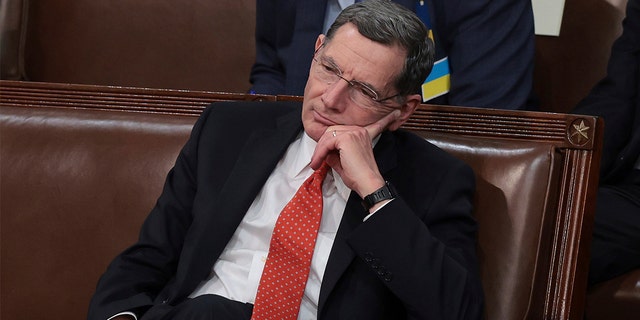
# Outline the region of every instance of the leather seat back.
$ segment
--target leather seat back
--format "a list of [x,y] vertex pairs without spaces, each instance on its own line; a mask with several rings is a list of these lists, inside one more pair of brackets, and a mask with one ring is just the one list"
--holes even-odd
[[0,204],[2,236],[2,313],[0,317],[4,319],[53,319],[61,317],[76,319],[86,318],[86,311],[97,281],[115,255],[135,241],[143,220],[151,209],[160,193],[167,172],[171,168],[180,149],[187,139],[195,118],[190,116],[77,109],[2,107],[0,111],[1,199]]
[[475,170],[477,187],[475,202],[475,216],[479,225],[479,256],[483,286],[485,294],[487,319],[543,319],[544,299],[545,275],[540,272],[549,268],[549,248],[553,231],[553,214],[556,210],[557,192],[559,182],[557,168],[560,163],[553,147],[548,144],[508,140],[482,139],[471,137],[418,132],[430,141],[468,163]]

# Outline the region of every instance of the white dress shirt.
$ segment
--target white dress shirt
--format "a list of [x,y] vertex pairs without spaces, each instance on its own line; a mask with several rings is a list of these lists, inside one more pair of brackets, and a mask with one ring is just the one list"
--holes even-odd
[[[254,303],[259,283],[268,253],[272,232],[279,214],[303,182],[314,172],[308,165],[317,143],[303,132],[289,147],[247,212],[225,249],[214,265],[209,278],[202,282],[190,296],[194,297],[205,294],[216,294],[237,301]],[[310,273],[302,301],[298,319],[316,319],[321,283],[331,248],[351,190],[345,186],[340,177],[331,170],[327,175],[323,184],[323,213],[312,259]]]
[[[225,249],[214,265],[208,278],[201,282],[189,297],[193,298],[205,294],[216,294],[237,301],[254,303],[260,279],[267,257],[272,233],[279,214],[301,185],[314,171],[308,166],[317,143],[303,132],[289,147],[248,210]],[[332,169],[323,182],[323,213],[315,246],[309,276],[301,304],[298,319],[317,319],[317,310],[322,280],[332,245],[351,191]],[[123,312],[112,316],[109,320],[121,315],[129,315],[137,319],[137,315],[131,312]],[[362,220],[365,221],[385,205],[381,205]],[[372,140],[372,145],[377,145],[380,135]]]

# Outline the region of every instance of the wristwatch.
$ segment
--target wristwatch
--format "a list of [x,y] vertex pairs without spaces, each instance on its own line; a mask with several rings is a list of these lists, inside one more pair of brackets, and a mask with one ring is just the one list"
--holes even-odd
[[367,211],[376,204],[382,201],[387,200],[393,199],[396,197],[397,193],[395,189],[389,181],[385,181],[385,185],[380,188],[372,193],[364,197],[362,204]]

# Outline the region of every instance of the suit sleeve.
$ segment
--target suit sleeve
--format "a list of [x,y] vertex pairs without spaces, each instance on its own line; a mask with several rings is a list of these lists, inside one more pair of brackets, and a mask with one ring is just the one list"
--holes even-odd
[[283,94],[285,85],[286,72],[282,64],[279,59],[279,50],[285,34],[280,34],[278,25],[287,21],[279,21],[284,19],[291,23],[295,16],[286,14],[294,9],[284,6],[287,1],[278,0],[261,0],[256,2],[256,25],[255,34],[256,60],[251,70],[250,79],[252,86],[252,92],[262,94]]
[[357,254],[404,305],[410,319],[481,319],[483,299],[476,254],[476,223],[472,216],[472,200],[475,188],[474,175],[469,167],[459,163],[437,178],[424,183],[431,184],[424,192],[420,191],[407,195],[408,199],[403,198],[402,189],[409,193],[406,185],[399,189],[400,196],[382,208],[352,233],[347,241]]
[[532,90],[535,47],[535,36],[531,1],[495,0],[469,1],[464,0],[454,1],[436,1],[434,2],[436,18],[436,32],[440,34],[450,64],[451,84],[448,104],[475,107],[489,107],[505,109],[514,109],[535,108],[526,105]]
[[203,114],[196,123],[189,139],[181,151],[174,166],[168,174],[162,193],[143,225],[137,242],[114,259],[100,279],[89,307],[88,320],[103,320],[121,312],[134,312],[139,316],[149,308],[160,292],[175,275],[179,256],[184,242],[186,232],[192,221],[191,208],[195,194],[196,176],[196,148],[209,108]]

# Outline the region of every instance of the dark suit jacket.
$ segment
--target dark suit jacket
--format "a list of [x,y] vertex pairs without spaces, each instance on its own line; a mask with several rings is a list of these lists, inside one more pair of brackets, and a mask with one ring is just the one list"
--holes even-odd
[[[532,90],[535,47],[533,15],[530,0],[487,0],[479,1],[457,0],[427,0],[435,35],[436,51],[436,61],[448,55],[451,71],[451,93],[434,99],[430,103],[439,104],[510,109],[536,109],[529,99]],[[251,72],[250,80],[256,93],[302,95],[307,79],[317,36],[322,33],[327,0],[264,0],[257,1],[256,40],[256,60]],[[416,0],[394,0],[398,3],[413,10]]]
[[601,167],[601,184],[613,184],[625,178],[632,169],[635,162],[640,155],[640,11],[640,0],[629,0],[623,25],[623,33],[613,44],[607,70],[607,76],[594,87],[585,99],[583,99],[573,111],[573,113],[595,115],[603,117],[605,121],[604,140]]
[[[397,188],[400,196],[363,223],[366,212],[355,192],[350,195],[328,262],[321,289],[318,319],[478,319],[482,308],[482,295],[475,251],[476,241],[476,224],[471,215],[475,180],[471,168],[410,132],[383,133],[374,151],[383,176]],[[225,247],[250,205],[288,146],[302,130],[299,103],[261,103],[217,103],[203,113],[167,178],[163,192],[142,228],[138,242],[115,259],[101,278],[90,306],[89,319],[103,319],[125,310],[134,310],[141,313],[152,305],[179,304],[210,274],[213,264]]]

